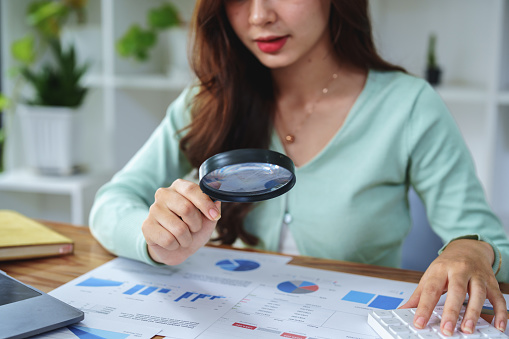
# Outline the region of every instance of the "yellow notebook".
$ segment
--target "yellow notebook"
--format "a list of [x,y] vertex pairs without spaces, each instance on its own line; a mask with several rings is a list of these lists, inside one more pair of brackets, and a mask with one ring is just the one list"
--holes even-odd
[[54,231],[42,224],[19,213],[9,210],[0,210],[0,261],[19,259],[23,259],[61,255],[73,253],[74,245],[72,240]]

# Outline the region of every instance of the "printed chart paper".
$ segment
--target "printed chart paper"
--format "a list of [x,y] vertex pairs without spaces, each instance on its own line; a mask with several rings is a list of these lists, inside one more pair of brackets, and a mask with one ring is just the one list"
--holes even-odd
[[259,284],[256,288],[202,334],[198,338],[216,339],[223,338],[292,338],[296,339],[327,338],[367,338],[378,338],[376,334],[367,323],[367,314],[372,309],[394,309],[406,302],[413,292],[417,284],[389,280],[288,265],[279,271],[266,278],[265,282]]
[[201,249],[187,261],[181,265],[171,267],[167,266],[153,267],[146,264],[122,258],[117,258],[54,290],[49,294],[85,312],[85,320],[90,314],[99,315],[102,319],[160,328],[160,335],[176,338],[194,338],[203,332],[254,289],[259,281],[266,275],[283,267],[292,258],[284,256],[243,252],[205,247]]
[[[290,265],[289,257],[206,247],[200,250],[183,264],[172,267],[165,266],[155,267],[127,259],[117,258],[53,291],[50,294],[86,312],[85,327],[115,332],[115,328],[108,328],[107,323],[124,323],[135,327],[141,334],[147,328],[169,338],[197,338],[201,339],[246,338],[268,339],[272,338],[315,339],[319,338],[370,339],[378,337],[367,323],[367,312],[376,309],[394,309],[406,302],[416,288],[416,284]],[[93,337],[74,334],[76,338],[113,339],[124,339],[122,336],[100,336],[96,330]],[[443,306],[444,295],[439,303]]]

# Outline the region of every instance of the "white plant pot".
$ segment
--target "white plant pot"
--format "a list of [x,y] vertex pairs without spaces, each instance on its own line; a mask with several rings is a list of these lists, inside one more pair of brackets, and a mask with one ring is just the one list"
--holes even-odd
[[189,65],[187,52],[188,46],[188,37],[189,31],[187,27],[175,27],[170,29],[166,32],[168,45],[168,60],[167,73],[169,77],[174,77],[180,79],[187,80],[191,79],[191,75],[192,73]]
[[36,171],[41,174],[48,175],[70,175],[77,171],[80,159],[79,154],[80,147],[79,124],[80,110],[64,107],[28,106],[22,105],[18,108],[21,124],[22,136],[27,164]]

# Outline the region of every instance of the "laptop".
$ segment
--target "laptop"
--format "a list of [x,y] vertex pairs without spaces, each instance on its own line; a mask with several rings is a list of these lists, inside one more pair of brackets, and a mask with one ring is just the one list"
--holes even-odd
[[79,322],[84,319],[84,313],[77,309],[45,293],[23,283],[11,277],[0,271],[0,338],[24,338]]

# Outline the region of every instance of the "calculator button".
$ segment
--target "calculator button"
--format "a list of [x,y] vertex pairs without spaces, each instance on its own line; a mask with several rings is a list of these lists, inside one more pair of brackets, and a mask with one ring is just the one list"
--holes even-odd
[[489,327],[490,325],[491,324],[482,318],[479,318],[475,326],[476,326],[477,329]]
[[381,319],[381,321],[383,324],[388,326],[393,325],[402,325],[401,321],[399,319],[395,318],[385,318]]
[[436,314],[441,316],[443,312],[444,306],[437,306],[435,307],[433,312]]
[[475,330],[474,333],[470,334],[464,333],[460,331],[461,334],[463,339],[470,339],[485,338],[479,330]]
[[440,335],[439,337],[435,332],[429,332],[425,333],[419,333],[419,338],[424,339],[441,339]]
[[493,327],[488,327],[486,328],[480,328],[479,331],[481,333],[484,335],[489,336],[498,336],[504,333],[501,332],[497,329]]
[[391,318],[393,317],[393,313],[392,315],[391,311],[381,310],[376,310],[378,311],[373,311],[372,314],[379,318]]
[[391,331],[395,334],[410,334],[412,333],[410,329],[406,326],[401,326],[402,325],[398,326],[389,326],[390,331]]
[[462,339],[462,335],[458,332],[456,331],[454,332],[453,332],[452,336],[447,336],[441,332],[436,332],[440,337],[441,338],[445,339],[448,338]]
[[431,325],[432,330],[435,332],[440,332],[440,323],[436,323],[436,324]]
[[397,339],[420,339],[418,335],[411,333],[413,334],[408,333],[410,334],[398,334],[398,335]]
[[431,326],[427,325],[429,326],[427,326],[422,329],[415,328],[414,326],[411,326],[411,328],[414,332],[419,334],[421,333],[432,332],[432,330]]
[[432,314],[429,321],[428,320],[428,325],[432,326],[432,325],[436,324],[440,324],[441,320],[439,317],[433,314]]
[[406,324],[413,324],[414,314],[406,309],[397,309],[392,311],[400,320]]

